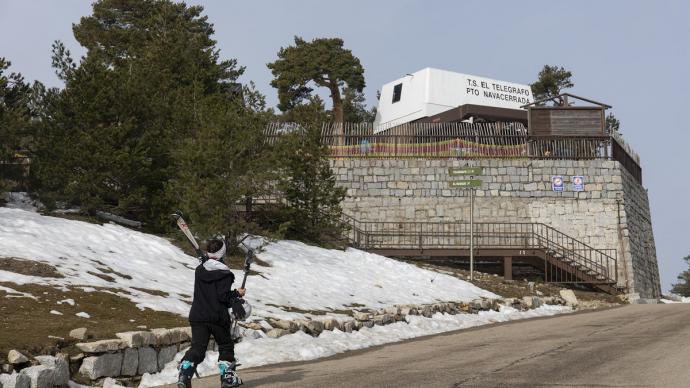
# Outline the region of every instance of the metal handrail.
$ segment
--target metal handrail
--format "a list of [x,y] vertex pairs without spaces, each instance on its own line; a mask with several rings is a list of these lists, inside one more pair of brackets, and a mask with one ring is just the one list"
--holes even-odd
[[[606,282],[617,283],[617,258],[614,250],[596,249],[548,225],[541,223],[509,223],[477,222],[474,228],[474,247],[480,249],[489,248],[536,249],[543,250],[553,257],[586,272],[594,272],[595,276],[603,277]],[[348,238],[354,246],[365,249],[469,249],[470,226],[466,223],[432,222],[362,222],[346,215],[345,222],[349,225]]]

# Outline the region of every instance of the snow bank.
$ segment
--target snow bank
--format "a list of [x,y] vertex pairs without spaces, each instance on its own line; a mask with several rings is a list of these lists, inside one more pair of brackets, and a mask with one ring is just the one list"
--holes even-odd
[[[187,315],[193,289],[193,269],[197,263],[196,259],[185,254],[167,240],[113,224],[100,225],[46,216],[20,209],[0,208],[0,255],[40,261],[53,265],[65,278],[46,278],[31,276],[0,270],[0,281],[22,284],[32,283],[52,285],[56,287],[77,286],[86,292],[98,289],[107,289],[131,300],[139,307]],[[254,308],[254,316],[296,320],[310,314],[284,311],[283,307],[305,311],[313,310],[328,311],[347,309],[355,304],[374,308],[411,303],[420,304],[441,301],[467,301],[480,297],[492,298],[496,295],[454,277],[427,270],[381,256],[353,249],[344,251],[324,249],[293,241],[281,241],[267,244],[257,257],[269,266],[252,265],[252,269],[260,273],[247,280],[247,298]],[[165,292],[168,296],[152,295],[141,288]],[[104,274],[116,280],[111,282],[93,274]],[[320,318],[344,316],[334,313]],[[242,277],[240,271],[234,271],[237,278]],[[255,244],[263,240],[253,239]],[[128,293],[118,293],[119,289]]]

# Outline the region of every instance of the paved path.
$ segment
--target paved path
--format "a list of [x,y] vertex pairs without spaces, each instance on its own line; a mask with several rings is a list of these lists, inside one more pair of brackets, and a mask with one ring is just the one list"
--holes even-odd
[[[668,305],[634,305],[591,313],[563,315],[551,318],[520,321],[455,332],[352,352],[315,362],[291,363],[241,370],[240,375],[246,382],[243,387],[520,387],[690,387],[690,304]],[[218,376],[194,381],[194,388],[219,387]]]

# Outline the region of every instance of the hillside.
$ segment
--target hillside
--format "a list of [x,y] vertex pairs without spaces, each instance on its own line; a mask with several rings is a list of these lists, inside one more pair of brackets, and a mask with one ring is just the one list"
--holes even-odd
[[[143,233],[113,224],[96,224],[42,215],[32,210],[4,207],[0,211],[0,307],[4,318],[0,343],[0,351],[4,354],[12,348],[32,354],[47,353],[60,349],[69,353],[75,341],[68,338],[69,330],[79,327],[87,327],[94,338],[110,338],[117,332],[146,328],[185,326],[193,288],[193,269],[198,261],[164,238]],[[263,247],[247,283],[247,298],[254,308],[251,320],[264,327],[269,319],[349,319],[354,308],[382,308],[403,304],[422,304],[446,301],[467,302],[480,298],[500,298],[495,294],[477,287],[454,276],[353,249],[343,251],[323,249],[294,241],[268,242],[256,237],[249,243]],[[300,331],[274,340],[261,338],[242,342],[237,349],[244,367],[275,362],[311,359],[341,352],[428,334],[531,316],[549,315],[570,310],[563,307],[545,306],[539,309],[522,312],[507,307],[498,312],[455,315],[436,314],[432,317],[415,317],[386,326],[377,326],[350,333],[335,330],[314,338]],[[144,377],[144,385],[168,381],[175,372],[172,363],[161,374]],[[213,360],[208,359],[199,372],[207,374],[215,372]],[[237,278],[242,276],[241,271],[234,271]]]

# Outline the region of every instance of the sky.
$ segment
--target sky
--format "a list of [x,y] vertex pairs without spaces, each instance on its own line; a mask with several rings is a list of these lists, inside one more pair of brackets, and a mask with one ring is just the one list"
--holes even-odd
[[[690,193],[690,134],[686,117],[690,108],[690,1],[588,1],[434,1],[430,0],[350,1],[309,0],[299,1],[188,1],[202,6],[215,28],[215,37],[222,58],[235,58],[247,69],[240,82],[253,81],[272,107],[277,103],[277,93],[269,84],[272,77],[265,64],[274,61],[278,50],[291,44],[296,35],[309,40],[320,37],[340,37],[365,68],[367,103],[376,105],[376,90],[383,84],[425,67],[433,67],[518,83],[531,83],[545,64],[562,66],[572,72],[575,85],[569,92],[613,105],[612,112],[621,120],[621,133],[641,156],[644,185],[648,190],[663,290],[668,290],[678,274],[687,268],[681,258],[690,254],[689,205],[685,199]],[[53,40],[62,40],[76,57],[85,53],[72,36],[71,25],[90,12],[90,2],[81,0],[0,0],[0,55],[12,61],[11,70],[20,72],[29,80],[39,80],[50,86],[62,86],[51,68],[50,51]]]

